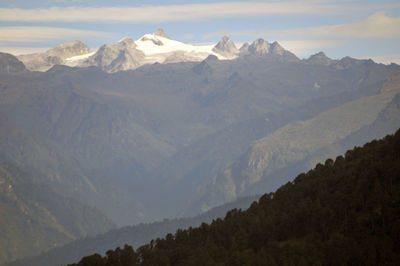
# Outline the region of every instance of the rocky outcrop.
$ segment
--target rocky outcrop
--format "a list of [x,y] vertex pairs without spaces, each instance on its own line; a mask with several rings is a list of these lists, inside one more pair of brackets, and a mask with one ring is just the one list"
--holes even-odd
[[163,37],[168,39],[172,39],[171,38],[167,36],[163,29],[159,28],[161,29],[159,29],[155,32],[154,33],[155,36],[158,36]]
[[233,42],[226,36],[224,36],[215,46],[212,50],[214,52],[221,55],[226,58],[232,58],[236,57],[239,52],[239,51]]
[[131,38],[125,38],[120,41],[114,44],[110,45],[103,45],[95,54],[91,56],[83,62],[80,66],[84,67],[89,66],[96,66],[107,72],[114,72],[132,69],[136,68],[142,64],[141,62],[144,57],[144,53],[136,49],[136,44]]
[[46,71],[55,65],[66,64],[66,59],[72,57],[87,54],[91,52],[90,48],[80,41],[74,41],[74,42],[62,44],[58,45],[51,49],[50,49],[43,53],[38,53],[23,55],[18,56],[18,59],[22,61],[29,70],[34,71]]
[[17,73],[22,72],[26,70],[25,65],[14,56],[10,54],[0,52],[0,73]]

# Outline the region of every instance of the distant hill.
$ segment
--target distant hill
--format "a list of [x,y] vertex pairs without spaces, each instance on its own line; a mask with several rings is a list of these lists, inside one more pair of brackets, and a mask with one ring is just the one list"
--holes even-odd
[[38,182],[33,178],[16,167],[0,161],[0,226],[1,230],[0,239],[0,263],[10,261],[27,256],[37,255],[41,252],[60,246],[80,237],[102,233],[111,229],[115,226],[105,215],[98,210],[94,208],[86,206],[75,200],[66,198],[56,193],[46,185]]
[[13,74],[22,72],[26,71],[26,69],[25,65],[14,56],[10,54],[0,52],[0,73],[4,73]]
[[173,233],[180,228],[187,228],[199,225],[204,222],[208,223],[217,218],[223,217],[227,211],[234,208],[241,209],[247,209],[251,203],[258,199],[260,196],[253,196],[242,198],[235,201],[212,209],[196,217],[175,219],[170,220],[166,219],[162,221],[146,224],[141,224],[133,226],[129,226],[109,231],[109,232],[92,237],[86,237],[72,242],[64,246],[57,247],[37,256],[17,261],[6,265],[11,266],[21,266],[25,265],[36,266],[43,266],[64,265],[78,260],[85,255],[92,253],[96,253],[105,254],[106,251],[115,247],[127,244],[137,247],[146,243],[153,239],[162,237],[168,233]]
[[108,251],[105,257],[96,254],[83,258],[79,263],[71,265],[220,265],[399,265],[400,261],[400,137],[400,129],[395,134],[378,141],[372,141],[361,148],[357,147],[346,152],[345,156],[339,156],[335,160],[329,159],[308,172],[298,175],[293,182],[288,182],[273,193],[265,194],[246,211],[234,209],[227,213],[224,219],[218,219],[209,224],[203,223],[200,227],[177,231],[175,235],[169,233],[164,239],[157,239],[135,250],[128,246]]

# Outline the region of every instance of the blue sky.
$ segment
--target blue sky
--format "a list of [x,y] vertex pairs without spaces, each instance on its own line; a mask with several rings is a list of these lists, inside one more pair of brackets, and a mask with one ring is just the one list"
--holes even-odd
[[168,1],[137,1],[119,0],[115,1],[91,0],[4,0],[0,1],[0,51],[10,52],[18,54],[42,50],[64,42],[80,40],[95,49],[105,43],[113,43],[126,36],[137,39],[146,33],[151,33],[162,27],[172,39],[188,43],[215,43],[224,35],[228,35],[236,43],[250,42],[260,37],[270,41],[276,41],[302,58],[323,50],[329,57],[338,58],[349,56],[360,58],[371,58],[378,62],[388,63],[393,62],[400,64],[400,1],[371,1],[316,0],[302,1],[295,0],[283,1],[186,1],[182,0]]

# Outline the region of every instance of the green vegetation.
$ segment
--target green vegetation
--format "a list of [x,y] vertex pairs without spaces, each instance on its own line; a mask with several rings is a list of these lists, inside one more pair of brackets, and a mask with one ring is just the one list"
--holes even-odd
[[235,209],[227,213],[224,219],[216,219],[210,225],[203,223],[200,227],[177,231],[175,235],[169,234],[163,239],[157,239],[135,250],[128,246],[107,251],[105,258],[98,254],[83,258],[77,265],[252,265],[399,265],[400,259],[400,129],[396,134],[379,141],[372,141],[361,148],[357,147],[347,152],[344,157],[340,156],[335,160],[329,159],[323,164],[319,164],[312,170],[297,176],[293,182],[289,182],[274,193],[265,194],[246,211],[242,211]]
[[65,265],[77,261],[84,256],[88,254],[99,253],[104,253],[108,250],[117,246],[123,246],[126,242],[135,247],[138,247],[149,242],[153,239],[165,236],[167,233],[174,232],[178,229],[184,229],[198,226],[203,222],[209,223],[214,219],[225,216],[226,212],[234,208],[241,209],[247,209],[251,203],[258,199],[260,196],[250,196],[252,197],[241,198],[229,203],[212,209],[195,217],[174,219],[163,219],[165,220],[146,224],[141,224],[119,228],[95,236],[78,239],[60,247],[52,249],[37,256],[16,261],[6,266],[22,266]]

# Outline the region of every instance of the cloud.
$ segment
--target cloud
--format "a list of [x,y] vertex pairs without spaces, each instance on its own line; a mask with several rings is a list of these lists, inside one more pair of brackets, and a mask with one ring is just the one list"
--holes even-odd
[[67,28],[45,27],[24,27],[0,27],[0,44],[15,43],[42,43],[55,40],[66,39],[76,39],[83,38],[87,39],[90,38],[107,37],[111,35],[110,33],[95,31],[73,29]]
[[322,40],[291,40],[287,41],[279,41],[280,44],[286,49],[292,52],[298,56],[301,57],[307,57],[312,54],[325,50],[328,48],[333,48],[341,46],[343,43],[342,41]]
[[194,34],[190,33],[187,34],[186,35],[185,33],[184,38],[190,40],[194,38],[196,36]]
[[284,30],[261,30],[253,31],[255,30],[235,31],[220,31],[202,36],[206,39],[213,37],[224,35],[237,36],[273,36],[274,38],[297,39],[301,39],[305,38],[312,39],[337,40],[343,40],[377,38],[400,38],[400,18],[388,16],[382,11],[374,14],[362,20],[351,23],[326,26],[299,28]]
[[376,62],[379,63],[388,64],[395,63],[400,65],[400,54],[390,54],[392,55],[374,56],[362,56],[358,58],[363,59],[371,59]]
[[14,55],[18,55],[27,54],[44,52],[52,47],[20,47],[4,46],[0,46],[0,51],[5,53],[9,53]]
[[129,23],[157,23],[175,21],[189,21],[215,18],[260,16],[264,15],[279,14],[293,15],[296,14],[320,15],[333,14],[346,14],[350,15],[359,12],[370,12],[374,10],[378,7],[382,9],[400,8],[400,3],[376,5],[359,5],[339,4],[329,1],[274,1],[270,2],[222,2],[202,4],[169,5],[159,6],[115,7],[58,7],[31,9],[7,8],[0,8],[0,21],[17,22],[93,22],[116,23],[120,22]]

